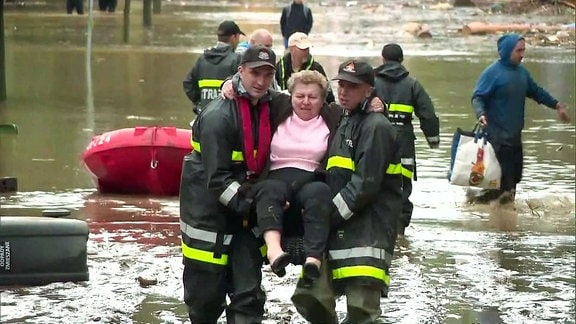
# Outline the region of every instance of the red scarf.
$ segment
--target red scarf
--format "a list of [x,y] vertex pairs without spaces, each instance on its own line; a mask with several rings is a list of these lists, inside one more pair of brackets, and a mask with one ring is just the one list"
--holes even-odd
[[261,106],[259,118],[258,137],[258,147],[255,155],[254,152],[254,137],[252,123],[250,103],[248,99],[244,97],[237,97],[236,99],[237,107],[239,108],[241,117],[244,141],[244,159],[247,165],[250,174],[258,175],[263,171],[270,152],[271,133],[271,129],[269,117],[269,107],[267,102],[262,103]]

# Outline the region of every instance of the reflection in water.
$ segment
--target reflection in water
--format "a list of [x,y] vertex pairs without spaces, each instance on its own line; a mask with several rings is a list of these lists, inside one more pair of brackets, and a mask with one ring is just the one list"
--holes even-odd
[[[54,322],[183,323],[188,320],[182,301],[178,198],[98,195],[89,176],[80,164],[80,156],[93,135],[114,129],[144,125],[162,125],[186,128],[193,117],[191,106],[183,92],[181,82],[202,49],[215,43],[213,32],[220,20],[234,18],[247,32],[261,26],[273,31],[277,53],[283,53],[278,27],[279,9],[251,2],[246,7],[213,8],[195,3],[188,5],[165,4],[162,15],[153,17],[153,29],[141,29],[141,19],[132,19],[129,45],[122,42],[122,15],[95,15],[90,77],[85,65],[85,18],[55,12],[38,15],[10,12],[6,15],[8,102],[0,105],[0,121],[17,123],[21,133],[15,136],[0,135],[0,175],[18,176],[20,192],[0,197],[0,215],[38,215],[47,208],[68,208],[74,218],[86,220],[90,225],[89,256],[90,281],[83,283],[55,283],[47,286],[2,289],[0,322]],[[449,38],[443,24],[450,20],[450,12],[428,12],[432,27],[439,36],[427,41],[404,38],[388,20],[421,16],[421,11],[393,3],[387,12],[374,16],[359,8],[334,7],[328,16],[318,7],[312,53],[333,77],[340,62],[348,56],[362,56],[376,66],[381,45],[392,38],[406,46],[406,66],[431,95],[441,120],[441,149],[431,151],[418,131],[417,142],[419,180],[414,185],[415,216],[404,241],[398,242],[392,269],[392,285],[388,299],[382,299],[383,320],[392,323],[524,323],[569,322],[575,318],[575,220],[574,193],[576,155],[574,126],[557,124],[555,112],[528,102],[525,140],[526,168],[515,204],[508,206],[466,206],[464,189],[448,185],[446,178],[449,144],[455,127],[472,127],[475,120],[468,100],[478,74],[496,57],[493,38]],[[574,107],[576,70],[573,51],[528,49],[526,64],[537,81]],[[264,266],[264,285],[269,298],[266,323],[304,323],[291,306],[289,296],[301,267],[289,266],[287,277],[277,278]],[[157,280],[159,284],[144,288],[136,280],[140,276]],[[85,97],[91,88],[94,96],[93,110]],[[337,309],[342,316],[345,306],[340,299]],[[134,7],[135,15],[141,14],[141,7]]]

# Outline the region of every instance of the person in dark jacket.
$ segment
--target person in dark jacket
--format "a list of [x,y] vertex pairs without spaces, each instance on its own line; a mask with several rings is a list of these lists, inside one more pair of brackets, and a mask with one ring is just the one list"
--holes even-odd
[[409,199],[412,192],[412,179],[417,180],[416,169],[415,138],[414,129],[412,124],[413,114],[420,119],[420,127],[424,134],[430,148],[438,148],[440,139],[439,134],[439,119],[436,114],[434,106],[429,96],[422,85],[415,79],[409,76],[409,71],[402,65],[403,59],[403,49],[397,44],[391,43],[384,46],[382,50],[382,56],[383,64],[375,69],[375,86],[376,94],[388,104],[388,118],[397,130],[402,152],[403,198],[402,216],[397,226],[398,235],[403,237],[405,229],[410,223],[413,211],[413,204]]
[[345,108],[345,114],[336,131],[328,150],[326,170],[327,183],[335,194],[332,201],[337,211],[331,218],[332,231],[329,238],[328,265],[321,267],[321,277],[310,286],[300,279],[292,300],[299,313],[311,323],[338,323],[335,311],[335,296],[346,295],[347,317],[343,323],[375,323],[381,314],[380,297],[390,284],[390,267],[396,239],[396,223],[401,214],[402,204],[402,173],[400,149],[395,128],[383,114],[370,113],[368,100],[372,95],[374,83],[374,71],[368,63],[350,59],[339,66],[338,75],[333,79],[338,80],[338,96],[340,104]]
[[[281,90],[287,90],[288,81],[292,74],[293,73],[304,70],[312,70],[317,71],[326,77],[325,71],[321,64],[316,61],[310,53],[310,48],[312,45],[307,35],[300,32],[296,32],[289,37],[288,46],[289,51],[280,59],[276,66],[276,80]],[[335,99],[332,91],[329,86],[326,101],[331,104]]]
[[280,21],[281,32],[284,39],[284,47],[288,49],[288,40],[291,35],[296,32],[301,32],[305,34],[309,34],[313,25],[313,18],[311,9],[307,6],[303,4],[303,0],[294,0],[291,4],[283,8]]
[[[269,155],[271,136],[270,120],[271,116],[269,87],[273,79],[276,58],[274,52],[264,46],[253,46],[246,51],[238,71],[240,77],[234,99],[217,98],[209,103],[201,114],[196,118],[192,128],[192,142],[194,150],[184,158],[180,190],[180,219],[184,270],[183,274],[184,298],[191,323],[215,323],[225,309],[228,323],[261,323],[264,311],[265,293],[261,288],[263,256],[260,250],[262,246],[254,233],[254,220],[250,219],[250,188],[247,184],[262,173]],[[226,306],[227,296],[230,301]]]
[[194,112],[198,115],[207,104],[212,100],[219,97],[221,84],[225,78],[236,73],[242,57],[234,51],[239,42],[240,35],[245,35],[240,29],[236,23],[232,21],[224,21],[219,26],[217,31],[218,41],[216,46],[205,50],[203,54],[196,62],[183,81],[183,88],[185,93],[194,105]]
[[524,125],[525,105],[526,97],[530,98],[543,105],[556,110],[559,118],[563,122],[568,123],[570,119],[567,110],[567,105],[558,101],[536,83],[526,68],[521,64],[525,51],[525,39],[517,34],[505,34],[498,39],[497,46],[500,58],[485,69],[480,76],[474,89],[471,102],[479,122],[487,131],[488,139],[493,146],[502,170],[501,185],[500,190],[486,190],[473,199],[480,202],[498,199],[502,203],[512,202],[515,198],[516,186],[521,180],[523,165],[523,155],[521,135]]

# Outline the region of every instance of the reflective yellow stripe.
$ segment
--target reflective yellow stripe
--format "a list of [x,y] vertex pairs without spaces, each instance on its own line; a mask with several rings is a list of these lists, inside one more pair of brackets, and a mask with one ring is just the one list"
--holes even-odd
[[389,107],[389,112],[402,112],[406,113],[411,114],[414,112],[414,107],[409,105],[399,104],[390,104]]
[[403,176],[408,178],[412,179],[413,175],[413,172],[410,170],[406,168],[402,167],[402,172],[401,172]]
[[223,82],[223,80],[211,79],[202,79],[204,80],[199,80],[198,83],[199,88],[211,87],[212,88],[220,88]]
[[[243,157],[243,153],[239,151],[232,151],[232,153],[231,160],[235,162],[240,162],[244,161]],[[201,150],[200,143],[192,140],[191,142],[192,144],[193,150],[199,153],[201,153]],[[256,156],[256,152],[255,150],[255,154]]]
[[263,258],[267,256],[267,245],[265,244],[263,244],[259,249]]
[[243,154],[243,152],[237,151],[232,151],[232,155],[231,160],[236,162],[240,162],[244,161]]
[[[339,156],[331,156],[328,160],[326,168],[328,170],[333,167],[339,167],[345,169],[351,170],[353,173],[355,170],[355,166],[354,161],[350,158]],[[397,164],[390,164],[385,172],[388,174],[406,174],[406,172],[412,173],[408,170],[404,169],[400,163]]]
[[340,156],[333,156],[329,158],[327,163],[326,170],[328,170],[333,167],[339,167],[345,169],[351,170],[353,173],[355,170],[355,166],[354,162],[351,158]]
[[193,150],[199,153],[201,152],[200,145],[200,143],[193,140],[191,140],[191,145],[192,143]]
[[220,265],[226,265],[228,262],[228,254],[222,254],[220,258],[214,258],[214,252],[206,251],[189,247],[182,242],[181,244],[182,252],[185,257],[193,260]]
[[403,169],[401,164],[399,163],[397,164],[389,164],[389,165],[386,171],[387,174],[401,174],[403,173]]
[[378,280],[382,280],[386,285],[390,285],[390,278],[383,269],[371,266],[351,266],[347,267],[344,267],[332,270],[332,275],[333,279],[342,279],[354,277],[370,277],[374,278]]

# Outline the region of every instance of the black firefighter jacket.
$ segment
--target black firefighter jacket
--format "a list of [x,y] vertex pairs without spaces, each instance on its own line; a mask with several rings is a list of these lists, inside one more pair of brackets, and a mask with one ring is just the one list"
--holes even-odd
[[402,202],[402,180],[399,150],[396,131],[393,126],[383,114],[367,112],[359,108],[342,119],[328,151],[327,170],[327,182],[335,195],[333,199],[342,223],[331,236],[328,256],[336,289],[341,289],[339,285],[352,281],[382,289],[390,284],[389,269],[392,259],[396,237],[396,221],[401,216]]
[[198,115],[204,107],[212,100],[216,98],[220,95],[220,86],[227,77],[236,73],[241,60],[241,56],[234,52],[234,49],[230,45],[219,42],[215,47],[205,50],[203,54],[197,61],[185,78],[183,85],[184,90],[189,99],[195,104],[194,112]]
[[417,80],[409,76],[409,73],[402,64],[395,62],[388,62],[375,69],[375,87],[376,93],[388,106],[388,117],[392,124],[396,126],[401,143],[402,157],[403,159],[402,164],[408,167],[404,171],[404,175],[409,178],[413,177],[412,170],[415,170],[415,141],[414,129],[412,123],[413,113],[420,119],[420,127],[423,132],[430,147],[436,147],[439,143],[439,120],[435,113],[433,103],[423,87]]
[[[242,126],[235,100],[229,100],[218,97],[207,105],[203,112],[197,117],[192,127],[192,142],[194,150],[184,158],[180,190],[180,217],[184,262],[193,262],[197,264],[203,264],[211,269],[216,269],[227,264],[229,247],[233,234],[241,230],[249,209],[249,204],[241,187],[247,180],[247,167],[243,157],[243,141]],[[251,107],[255,141],[258,141],[258,121],[259,108]],[[237,93],[241,96],[249,96],[241,86]],[[272,100],[270,93],[260,100],[260,103]],[[274,116],[270,108],[270,120]]]

